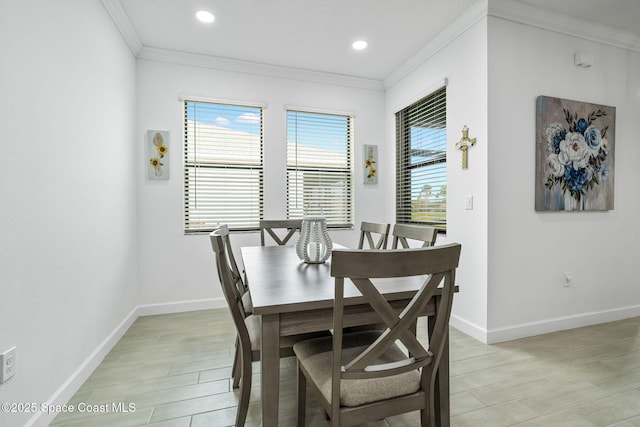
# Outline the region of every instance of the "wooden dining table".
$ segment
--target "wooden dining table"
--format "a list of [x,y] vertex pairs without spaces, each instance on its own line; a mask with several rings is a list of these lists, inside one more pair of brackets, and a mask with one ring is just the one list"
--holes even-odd
[[[331,260],[321,264],[308,264],[298,259],[294,246],[253,246],[240,248],[253,305],[253,313],[262,317],[261,377],[262,423],[264,427],[278,427],[280,365],[279,360],[279,341],[281,336],[329,330],[333,328],[334,279],[330,276]],[[350,281],[345,281],[344,327],[380,323],[380,319],[366,302],[360,293]],[[399,313],[424,282],[424,278],[413,278],[372,280],[376,287]],[[440,426],[449,426],[449,343],[447,339],[436,379],[435,392],[436,423]],[[435,295],[421,314],[428,317],[434,316],[438,307],[439,295]],[[334,243],[334,249],[347,249]]]

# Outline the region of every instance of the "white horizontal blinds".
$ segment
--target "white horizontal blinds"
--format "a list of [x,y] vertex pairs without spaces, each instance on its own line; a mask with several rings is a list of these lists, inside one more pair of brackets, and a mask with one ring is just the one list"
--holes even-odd
[[292,219],[302,218],[305,214],[318,215],[321,211],[326,218],[328,227],[340,228],[353,226],[353,180],[352,173],[353,117],[348,115],[326,114],[289,110],[287,114],[287,218]]
[[263,212],[263,151],[262,108],[258,107],[191,101],[187,100],[184,104],[185,148],[185,184],[184,225],[186,233],[206,232],[210,231],[219,224],[226,223],[231,230],[245,230],[258,229]]
[[397,147],[396,166],[396,222],[401,223],[420,223],[429,224],[441,229],[446,229],[446,190],[447,186],[446,175],[446,87],[442,87],[415,103],[396,113],[396,143]]

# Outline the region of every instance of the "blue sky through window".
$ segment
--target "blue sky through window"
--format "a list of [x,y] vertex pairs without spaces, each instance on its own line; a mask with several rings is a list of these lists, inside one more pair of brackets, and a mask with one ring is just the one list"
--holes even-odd
[[211,124],[230,129],[250,133],[256,135],[260,135],[261,131],[261,125],[260,121],[261,115],[261,108],[257,107],[238,106],[234,105],[198,103],[198,107],[196,115],[195,102],[187,102],[187,119],[198,123]]

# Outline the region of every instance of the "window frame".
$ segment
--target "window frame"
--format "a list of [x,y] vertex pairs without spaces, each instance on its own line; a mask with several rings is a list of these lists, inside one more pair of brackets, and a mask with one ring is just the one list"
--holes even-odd
[[[447,226],[447,218],[446,207],[448,198],[446,193],[447,177],[447,157],[446,134],[447,130],[446,115],[446,83],[395,113],[396,135],[396,222],[400,224],[426,225],[434,227],[440,232],[446,232]],[[444,221],[424,220],[411,219],[413,213],[412,201],[412,172],[421,168],[438,167],[444,166],[444,172],[435,176],[444,178],[444,184],[440,185],[444,207]],[[441,127],[433,126],[433,129],[444,129],[444,148],[440,154],[417,162],[412,162],[412,147],[411,130],[418,120],[407,117],[411,111],[426,111],[430,109],[442,108],[442,113],[420,117],[420,121],[432,120]],[[439,213],[443,210],[428,210],[427,212],[434,212]]]
[[[249,103],[234,101],[207,99],[195,97],[180,97],[183,103],[184,119],[183,125],[184,135],[184,165],[183,224],[184,235],[209,233],[222,223],[228,224],[230,231],[257,231],[259,227],[259,222],[264,216],[264,113],[265,105],[257,103]],[[195,109],[199,106],[210,105],[213,113],[227,109],[246,109],[247,113],[259,113],[259,135],[258,153],[252,153],[258,158],[258,162],[248,160],[244,162],[234,159],[227,158],[227,162],[216,160],[196,160],[198,156],[195,146],[199,142],[190,140],[189,105],[193,104]],[[247,226],[239,226],[228,220],[232,215],[222,216],[218,220],[214,217],[205,218],[205,226],[191,225],[192,209],[190,205],[192,199],[198,204],[197,184],[191,184],[190,171],[197,180],[199,169],[207,170],[232,171],[236,172],[247,171],[249,184],[244,188],[251,193],[253,192],[252,186],[258,189],[256,199],[249,202],[251,206],[250,213],[257,211],[257,215],[249,215],[241,220],[252,224]],[[237,181],[231,178],[211,188],[225,188],[231,183],[237,186]],[[221,197],[201,197],[203,202],[214,203],[220,200],[229,200]],[[197,119],[191,125],[195,130],[198,126]],[[257,171],[257,178],[252,177],[252,171]],[[190,192],[192,188],[197,190],[195,196]],[[210,142],[212,147],[221,141]],[[228,140],[219,145],[231,144]],[[251,143],[241,142],[243,144],[251,145]],[[206,126],[214,123],[205,123]]]
[[[308,215],[324,215],[327,219],[327,227],[331,229],[354,229],[354,223],[354,147],[355,143],[354,134],[354,122],[355,117],[352,113],[321,110],[302,107],[286,106],[285,110],[287,151],[286,158],[286,219],[299,219]],[[289,145],[293,140],[298,141],[297,136],[292,138],[290,134],[290,114],[309,116],[316,116],[320,122],[323,118],[336,117],[346,120],[345,133],[345,155],[344,159],[347,164],[343,167],[331,167],[319,165],[300,165],[295,158],[295,163],[290,162],[290,154]],[[325,179],[332,174],[344,177],[346,193],[342,201],[346,206],[346,210],[342,215],[342,221],[334,222],[331,213],[318,207],[316,201],[312,201],[308,206],[304,206],[306,200],[302,202],[303,207],[291,208],[291,197],[292,192],[291,185],[294,180],[290,175],[301,171],[322,174],[328,174],[319,179]],[[302,210],[302,214],[293,214]]]

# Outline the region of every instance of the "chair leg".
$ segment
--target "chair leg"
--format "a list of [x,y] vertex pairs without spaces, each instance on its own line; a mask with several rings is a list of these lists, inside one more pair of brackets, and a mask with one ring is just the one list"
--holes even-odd
[[237,336],[236,340],[234,360],[232,368],[232,373],[231,373],[233,381],[232,385],[234,389],[239,387],[240,378],[240,374],[239,370],[240,366],[240,357],[241,359],[240,350],[239,339]]
[[248,409],[251,389],[252,375],[251,355],[241,355],[242,368],[240,373],[241,377],[240,396],[236,420],[236,427],[244,427],[248,411]]
[[298,365],[298,370],[297,377],[298,375],[297,390],[298,401],[297,418],[297,423],[298,427],[305,427],[306,407],[306,378]]

